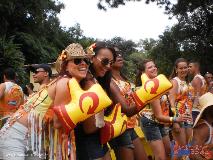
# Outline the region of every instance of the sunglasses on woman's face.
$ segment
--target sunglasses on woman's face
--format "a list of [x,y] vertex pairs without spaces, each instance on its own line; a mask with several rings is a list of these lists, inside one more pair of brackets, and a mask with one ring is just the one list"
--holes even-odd
[[78,59],[74,59],[73,61],[75,65],[78,65],[82,63],[83,60],[86,64],[87,64],[91,63],[89,61],[89,59],[85,58],[76,58]]
[[113,61],[111,61],[107,58],[99,59],[101,58],[96,57],[101,63],[102,65],[107,66],[109,63],[110,67],[113,63]]
[[122,57],[122,52],[120,51],[116,51],[116,56],[118,57]]

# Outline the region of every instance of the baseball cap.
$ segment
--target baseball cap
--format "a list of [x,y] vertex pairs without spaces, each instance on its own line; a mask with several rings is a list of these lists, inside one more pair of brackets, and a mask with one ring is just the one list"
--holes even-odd
[[33,67],[32,72],[34,72],[38,69],[40,68],[44,69],[44,71],[48,72],[50,78],[52,75],[52,71],[50,66],[46,64],[39,64],[34,66]]

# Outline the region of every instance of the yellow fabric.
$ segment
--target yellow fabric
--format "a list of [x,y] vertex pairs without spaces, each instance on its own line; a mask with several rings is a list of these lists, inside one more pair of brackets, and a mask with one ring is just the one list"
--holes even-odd
[[45,88],[34,95],[25,103],[23,107],[26,108],[31,105],[33,105],[34,111],[35,113],[40,115],[43,118],[45,114],[51,105],[53,101],[52,100],[49,96],[48,93],[47,89]]
[[137,90],[136,91],[133,95],[135,101],[138,107],[138,110],[140,110],[144,108],[146,104],[155,99],[159,97],[165,93],[170,89],[172,88],[172,85],[170,81],[163,75],[162,74],[157,76],[156,78],[151,79],[150,80],[146,74],[142,74],[141,79],[143,85]]
[[103,89],[99,84],[94,84],[92,87],[85,91],[81,89],[80,85],[78,83],[75,78],[72,78],[69,82],[69,84],[71,99],[70,103],[64,106],[56,106],[55,105],[54,110],[58,117],[59,118],[66,129],[67,130],[72,130],[78,122],[79,122],[83,121],[96,113],[100,112],[100,111],[109,106],[112,102]]
[[104,116],[105,126],[100,130],[101,142],[102,144],[106,144],[109,140],[118,136],[122,134],[127,128],[127,116],[125,114],[121,113],[121,106],[120,104],[116,104],[113,109],[113,110],[109,116]]
[[[92,115],[93,114],[97,113],[106,107],[108,107],[112,102],[105,92],[99,84],[94,84],[91,88],[86,91],[83,91],[80,87],[78,83],[75,79],[71,79],[69,83],[71,97],[72,99],[71,101],[66,107],[67,112],[72,119],[75,124],[86,119]],[[95,107],[95,100],[98,100],[99,103]],[[91,96],[95,95],[94,96],[94,97]]]

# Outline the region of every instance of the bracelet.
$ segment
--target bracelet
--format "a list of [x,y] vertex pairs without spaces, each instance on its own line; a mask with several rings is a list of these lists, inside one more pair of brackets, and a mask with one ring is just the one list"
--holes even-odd
[[173,123],[174,119],[173,117],[170,117],[170,122]]

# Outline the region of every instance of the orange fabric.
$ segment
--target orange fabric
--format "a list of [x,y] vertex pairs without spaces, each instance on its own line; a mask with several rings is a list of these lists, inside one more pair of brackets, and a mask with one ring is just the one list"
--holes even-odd
[[16,84],[14,84],[8,91],[4,93],[4,95],[0,100],[0,117],[4,117],[5,116],[10,115],[15,112],[18,108],[23,102],[23,93],[20,87]]
[[178,78],[176,78],[176,79],[178,83],[178,87],[179,87],[178,89],[179,91],[176,96],[175,107],[176,105],[176,112],[177,116],[181,115],[186,113],[186,108],[188,108],[191,115],[192,111],[193,100],[192,102],[192,100],[194,96],[193,93],[194,95],[193,91],[193,87],[190,85],[185,82],[187,81],[182,81]]
[[43,121],[45,122],[49,122],[53,120],[54,114],[54,110],[51,108],[49,108],[45,114],[44,117]]
[[[124,98],[125,96],[126,101],[128,104],[129,105],[133,104],[134,102],[134,101],[131,95],[132,91],[131,85],[130,83],[126,81],[118,80],[113,79],[119,88],[120,89],[120,93],[121,93]],[[127,124],[127,128],[134,128],[136,127],[138,123],[137,116],[135,115],[136,116],[128,117]]]

